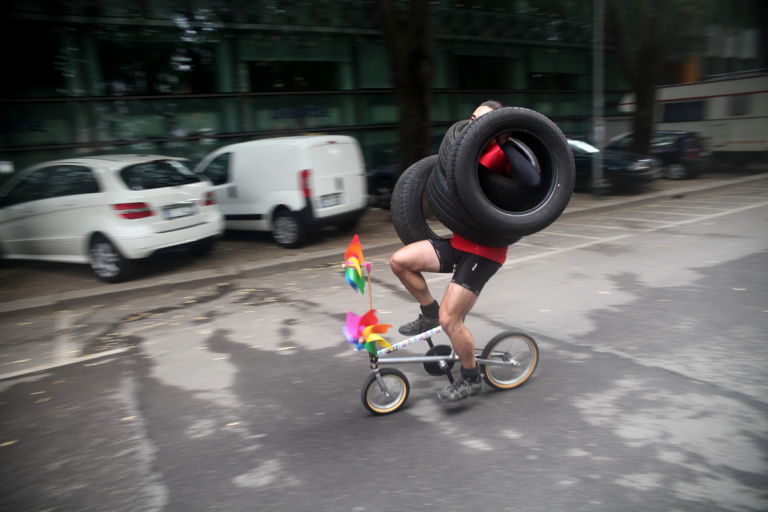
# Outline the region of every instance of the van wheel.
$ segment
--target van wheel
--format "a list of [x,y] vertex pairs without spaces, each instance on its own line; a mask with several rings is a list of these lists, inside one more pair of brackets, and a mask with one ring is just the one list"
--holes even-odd
[[286,209],[280,209],[274,214],[272,229],[272,239],[279,245],[286,248],[298,248],[305,244],[307,240],[307,231],[303,223],[296,214]]
[[113,243],[102,235],[97,235],[92,238],[89,248],[89,259],[91,267],[95,275],[100,279],[106,282],[114,283],[122,281],[128,278],[133,272],[134,266],[132,261],[123,257]]

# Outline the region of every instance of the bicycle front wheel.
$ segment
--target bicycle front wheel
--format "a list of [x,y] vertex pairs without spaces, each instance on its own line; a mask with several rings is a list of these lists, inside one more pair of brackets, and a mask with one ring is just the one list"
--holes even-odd
[[497,335],[488,342],[481,355],[481,359],[488,360],[488,364],[481,364],[481,371],[486,382],[493,388],[505,390],[520,386],[526,382],[534,372],[539,360],[539,350],[535,341],[530,335],[520,332],[506,331]]
[[410,385],[408,380],[402,372],[393,368],[382,368],[378,370],[380,375],[381,381],[377,378],[376,373],[371,373],[366,380],[363,387],[361,396],[363,404],[370,412],[376,415],[384,415],[393,413],[400,409],[405,403],[409,395],[410,389]]

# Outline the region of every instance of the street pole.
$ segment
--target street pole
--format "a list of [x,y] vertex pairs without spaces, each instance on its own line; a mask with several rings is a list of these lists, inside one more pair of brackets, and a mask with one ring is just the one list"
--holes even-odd
[[592,131],[593,145],[600,150],[592,161],[592,193],[597,194],[604,193],[606,186],[603,173],[603,149],[605,144],[604,101],[604,0],[593,0],[593,35],[592,104]]

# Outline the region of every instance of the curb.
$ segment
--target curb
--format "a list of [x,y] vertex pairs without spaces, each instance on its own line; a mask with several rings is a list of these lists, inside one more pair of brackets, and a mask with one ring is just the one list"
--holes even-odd
[[[246,263],[230,267],[177,274],[169,276],[161,282],[129,282],[116,284],[107,289],[87,289],[0,303],[0,314],[14,313],[27,310],[60,307],[64,304],[97,297],[107,297],[111,295],[135,291],[139,292],[155,288],[181,287],[204,282],[236,279],[240,277],[260,275],[277,270],[286,271],[319,264],[332,264],[339,259],[339,250],[326,250],[315,253],[311,256],[290,256],[266,262]],[[661,199],[670,198],[720,189],[768,178],[768,172],[755,175],[649,193],[630,198],[608,199],[597,199],[596,203],[586,206],[567,208],[560,217],[574,217],[590,213],[603,212],[622,207],[641,204]],[[366,246],[366,253],[379,254],[393,250],[402,245],[399,240]]]

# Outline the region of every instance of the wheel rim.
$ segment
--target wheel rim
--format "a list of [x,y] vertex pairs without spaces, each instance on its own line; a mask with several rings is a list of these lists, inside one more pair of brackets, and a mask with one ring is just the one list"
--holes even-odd
[[385,413],[390,412],[396,409],[404,402],[406,395],[406,386],[405,382],[399,375],[389,374],[382,374],[381,377],[387,389],[387,392],[382,391],[377,379],[372,380],[368,386],[366,392],[366,402],[374,412],[381,413]]
[[680,164],[670,164],[666,169],[666,177],[673,179],[683,177],[685,173],[685,167]]
[[275,239],[280,243],[287,244],[294,243],[298,238],[299,229],[297,221],[289,216],[283,215],[279,215],[275,220],[273,230]]
[[485,365],[485,371],[487,378],[500,388],[510,388],[515,387],[525,382],[535,369],[538,361],[538,354],[530,339],[522,335],[515,334],[508,336],[496,344],[486,359],[506,362],[514,360],[518,365],[506,365],[502,366],[492,365]]
[[120,256],[110,242],[101,241],[93,244],[91,248],[91,265],[95,273],[100,277],[113,277],[120,273]]

